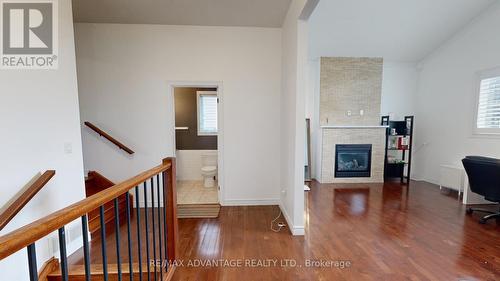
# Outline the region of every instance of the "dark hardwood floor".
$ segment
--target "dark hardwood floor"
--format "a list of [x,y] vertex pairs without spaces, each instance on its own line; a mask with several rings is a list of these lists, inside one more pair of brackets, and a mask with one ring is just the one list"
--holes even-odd
[[[412,182],[409,189],[396,183],[347,185],[343,184],[320,184],[312,182],[311,191],[306,194],[306,235],[302,237],[293,237],[286,228],[277,234],[270,230],[270,221],[280,212],[277,206],[237,207],[222,207],[219,219],[179,219],[181,258],[184,264],[178,267],[173,280],[376,280],[500,280],[500,226],[494,220],[483,226],[477,223],[478,215],[466,216],[465,208],[456,198],[455,194],[443,194],[436,186],[421,182]],[[190,267],[188,261],[207,260],[227,259],[234,262],[247,259],[278,260],[278,264],[267,267],[232,267],[230,263],[216,267]],[[305,267],[305,259],[329,261],[333,260],[350,262],[350,267]],[[296,266],[280,266],[286,259],[296,261]]]
[[[293,237],[286,227],[278,233],[271,231],[269,222],[279,214],[278,206],[222,207],[218,219],[179,219],[180,264],[175,271],[174,280],[294,280],[500,280],[500,224],[493,220],[482,226],[478,222],[479,214],[465,215],[465,207],[456,198],[456,193],[445,194],[436,186],[422,182],[412,182],[409,188],[398,183],[374,184],[319,184],[313,181],[310,192],[306,193],[305,236]],[[108,263],[116,263],[116,244],[113,230],[109,228],[107,241]],[[94,239],[90,244],[91,260],[94,265],[102,263],[100,239]],[[126,225],[121,225],[120,238],[122,262],[128,263]],[[321,267],[306,267],[306,260],[319,261],[341,261],[344,263]],[[81,249],[69,257],[70,271],[74,266],[83,264],[83,253]],[[134,215],[132,222],[133,261],[137,263],[136,220]],[[195,266],[197,262],[207,261],[220,266]],[[145,236],[145,226],[142,218],[141,237]],[[147,262],[146,251],[142,250],[142,261]],[[152,242],[152,225],[149,226],[149,237]],[[154,256],[150,245],[150,259]],[[141,217],[145,217],[142,209]],[[156,247],[159,254],[158,242]]]

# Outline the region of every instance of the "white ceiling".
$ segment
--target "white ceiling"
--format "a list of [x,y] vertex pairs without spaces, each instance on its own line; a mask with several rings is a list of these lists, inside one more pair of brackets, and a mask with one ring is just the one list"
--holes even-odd
[[309,52],[311,58],[325,56],[383,57],[390,60],[417,62],[423,59],[471,21],[496,0],[321,0],[312,15],[309,22]]
[[220,26],[243,26],[266,27],[281,27],[291,0],[73,0],[74,22],[110,23],[147,24],[186,25]]

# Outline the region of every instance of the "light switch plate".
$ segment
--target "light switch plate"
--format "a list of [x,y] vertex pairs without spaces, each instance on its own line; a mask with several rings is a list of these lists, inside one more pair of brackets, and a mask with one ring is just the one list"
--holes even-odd
[[64,143],[64,153],[67,154],[71,154],[72,152],[72,143],[68,142]]

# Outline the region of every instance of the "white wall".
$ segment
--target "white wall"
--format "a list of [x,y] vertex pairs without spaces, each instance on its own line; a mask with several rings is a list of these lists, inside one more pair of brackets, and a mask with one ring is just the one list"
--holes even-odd
[[435,183],[438,178],[438,165],[445,163],[459,163],[462,158],[467,155],[481,155],[495,157],[500,157],[500,138],[477,137],[472,134],[473,119],[476,101],[475,74],[482,70],[500,66],[500,37],[494,35],[499,33],[500,19],[500,3],[497,3],[420,64],[421,72],[418,87],[416,117],[415,121],[416,131],[415,137],[416,141],[413,176],[422,179]]
[[307,23],[298,19],[306,2],[305,0],[292,1],[282,28],[283,36],[282,43],[283,49],[282,72],[281,117],[281,172],[281,183],[282,189],[280,206],[294,235],[304,235],[304,164],[305,130],[305,117],[307,62]]
[[201,158],[205,155],[210,155],[214,162],[217,163],[217,150],[176,150],[176,170],[177,180],[197,180],[201,181],[203,178],[201,173],[201,169],[204,165]]
[[84,161],[86,170],[97,170],[114,181],[119,181],[159,164],[161,159],[174,154],[174,146],[172,101],[167,84],[171,81],[222,81],[223,146],[224,180],[221,184],[223,192],[221,202],[242,203],[276,204],[279,200],[280,172],[280,161],[276,154],[280,147],[281,30],[272,28],[214,27],[143,25],[95,24],[76,24],[76,37],[81,116],[82,121],[90,121],[101,127],[137,152],[132,156],[128,156],[84,127],[83,132]]
[[[56,175],[25,207],[7,226],[0,234],[5,234],[13,230],[84,198],[84,183],[81,138],[79,116],[71,1],[59,1],[59,68],[55,70],[0,70],[0,83],[2,87],[0,98],[0,118],[2,125],[0,132],[1,143],[0,150],[1,159],[0,164],[0,206],[4,206],[36,173],[51,169],[56,170]],[[29,280],[26,251],[24,248],[16,254],[0,262],[1,280]],[[47,239],[43,239],[37,243],[38,267],[50,257]],[[72,144],[72,153],[65,153],[65,144]]]
[[381,115],[389,115],[392,120],[404,120],[404,116],[413,115],[415,112],[415,99],[417,90],[418,72],[416,63],[404,63],[392,61],[384,61],[383,70],[382,92],[381,99]]

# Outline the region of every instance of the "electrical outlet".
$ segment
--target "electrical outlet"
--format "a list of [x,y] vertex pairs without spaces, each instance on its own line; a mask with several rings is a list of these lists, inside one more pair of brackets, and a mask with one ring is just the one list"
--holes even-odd
[[351,116],[352,114],[351,110],[349,110],[346,112],[347,116]]
[[286,196],[286,189],[282,189],[281,192],[282,195],[285,196]]
[[359,115],[362,116],[364,115],[364,111],[362,108],[359,112]]

